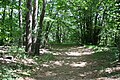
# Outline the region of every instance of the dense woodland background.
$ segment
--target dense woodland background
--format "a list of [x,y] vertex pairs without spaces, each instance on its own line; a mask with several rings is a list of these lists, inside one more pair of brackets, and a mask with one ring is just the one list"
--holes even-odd
[[45,46],[54,43],[58,44],[57,43],[61,44],[68,43],[84,45],[84,44],[99,45],[108,46],[106,45],[112,46],[116,45],[117,38],[119,35],[119,20],[120,22],[119,13],[119,0],[75,0],[77,1],[69,0],[42,0],[38,1],[38,0],[10,0],[1,0],[0,3],[0,45],[20,45],[18,46],[26,45],[26,51],[29,52],[33,52],[31,47],[35,44],[34,48],[37,45],[41,46]]
[[0,0],[0,46],[17,46],[17,48],[24,48],[25,52],[31,55],[35,55],[40,53],[40,48],[49,48],[54,45],[69,44],[74,44],[80,46],[86,45],[107,46],[112,46],[117,47],[120,52],[120,0]]

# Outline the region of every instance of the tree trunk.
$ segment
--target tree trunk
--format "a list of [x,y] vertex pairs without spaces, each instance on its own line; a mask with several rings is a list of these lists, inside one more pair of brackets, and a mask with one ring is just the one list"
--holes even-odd
[[[53,22],[50,23],[50,21],[48,21],[45,29],[44,41],[42,42],[44,43],[43,46],[43,47],[47,47],[48,45],[47,46],[48,42],[48,36],[53,24]],[[50,8],[48,16],[49,14],[49,16],[53,16],[52,12],[54,7],[54,4],[52,0],[52,6]],[[53,17],[55,20],[56,15]]]
[[93,28],[92,21],[93,23],[92,19],[92,15],[90,10],[89,13],[89,15],[87,15],[85,21],[86,19],[86,30],[87,34],[85,35],[86,43],[87,44],[94,44],[92,43],[93,39]]
[[95,16],[94,27],[93,32],[94,30],[93,35],[93,45],[97,45],[99,41],[99,38],[100,30],[97,25],[98,19],[97,19],[98,17],[98,13],[96,12]]
[[59,22],[57,27],[56,34],[56,39],[57,43],[61,43],[60,36],[60,29]]
[[22,24],[22,11],[21,7],[22,3],[21,5],[22,1],[23,0],[19,0],[19,8],[20,6],[19,11],[19,26],[20,32],[19,43],[18,42],[20,48],[22,45],[22,44],[23,40],[22,42],[23,38],[22,33],[23,33]]
[[32,28],[33,32],[32,35],[33,33],[32,42],[32,50],[34,54],[35,52],[35,45],[37,38],[37,31],[38,25],[37,20],[38,8],[38,0],[34,0],[33,13],[33,17]]
[[26,20],[26,49],[25,49],[27,53],[32,53],[32,0],[27,0],[27,7],[28,11],[27,9]]
[[[14,25],[13,27],[13,5],[15,1],[16,0],[12,0],[11,3],[12,1],[11,6],[9,10],[10,11],[9,15],[9,19],[10,25],[9,30],[10,34],[8,35],[10,39],[11,38],[13,37],[13,33],[12,33]],[[14,42],[12,41],[14,40],[10,40],[10,43]]]
[[46,0],[41,0],[43,1],[43,5],[40,17],[39,27],[38,25],[39,28],[38,31],[37,41],[36,39],[35,48],[35,54],[39,54],[40,45],[43,45],[41,44],[42,36],[42,30],[43,22],[45,14],[46,2]]
[[48,36],[52,26],[53,22],[50,24],[50,22],[47,22],[47,25],[45,31],[46,32],[45,35],[44,43],[44,47],[46,47],[48,42]]

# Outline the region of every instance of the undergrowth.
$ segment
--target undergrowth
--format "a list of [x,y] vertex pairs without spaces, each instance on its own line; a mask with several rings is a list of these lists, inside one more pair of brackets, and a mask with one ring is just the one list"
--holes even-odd
[[47,53],[43,55],[35,55],[33,56],[32,54],[32,56],[25,53],[24,48],[19,48],[16,46],[12,46],[8,51],[8,53],[2,55],[2,56],[9,55],[7,56],[12,56],[13,58],[13,60],[7,61],[9,62],[2,60],[4,61],[0,61],[0,66],[1,64],[0,69],[0,80],[16,80],[21,77],[30,77],[36,70],[37,68],[38,70],[39,66],[42,62],[49,61],[54,59],[54,56],[52,54],[48,53]]

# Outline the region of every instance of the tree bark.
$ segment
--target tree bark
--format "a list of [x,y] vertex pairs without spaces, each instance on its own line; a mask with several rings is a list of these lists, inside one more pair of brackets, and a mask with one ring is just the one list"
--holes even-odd
[[25,51],[28,53],[32,53],[32,0],[27,0],[27,7],[28,11],[27,9],[26,20],[26,47]]
[[32,28],[33,32],[32,35],[33,33],[32,40],[32,50],[34,54],[35,52],[35,44],[37,40],[37,31],[38,25],[37,20],[38,8],[38,0],[34,0],[33,13],[33,17]]
[[35,45],[35,54],[39,54],[40,45],[43,45],[41,44],[42,34],[42,30],[43,22],[45,14],[46,2],[46,0],[41,0],[43,1],[43,5],[40,17],[40,20],[38,28],[40,28],[38,30],[38,34],[37,39]]

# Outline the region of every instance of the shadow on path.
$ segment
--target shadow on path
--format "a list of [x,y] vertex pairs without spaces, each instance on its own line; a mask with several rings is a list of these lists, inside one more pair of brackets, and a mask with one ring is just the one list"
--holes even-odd
[[57,47],[52,49],[53,55],[55,56],[55,60],[47,62],[44,63],[40,65],[40,69],[36,72],[35,76],[34,76],[36,80],[82,80],[80,79],[87,80],[93,79],[96,80],[118,80],[118,79],[120,80],[119,75],[120,77],[120,68],[119,66],[115,67],[113,67],[114,65],[113,63],[116,59],[116,54],[117,52],[115,48],[100,48],[100,50],[97,50],[84,47],[80,46],[75,46],[73,47]]

